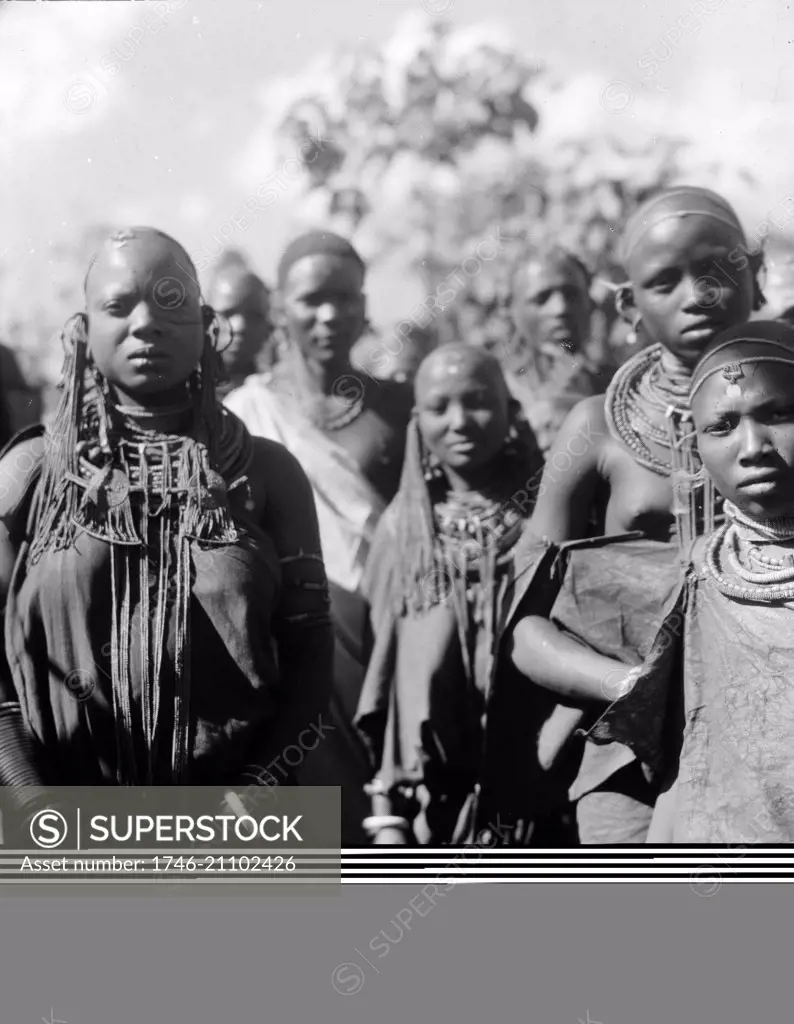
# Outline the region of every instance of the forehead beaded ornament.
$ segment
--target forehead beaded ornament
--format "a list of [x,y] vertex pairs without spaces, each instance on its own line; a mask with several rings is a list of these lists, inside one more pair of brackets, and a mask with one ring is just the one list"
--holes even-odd
[[726,389],[726,395],[730,398],[740,398],[742,394],[741,386],[737,382],[745,376],[743,368],[740,364],[728,364],[723,369],[722,373],[724,378],[728,381],[728,385]]

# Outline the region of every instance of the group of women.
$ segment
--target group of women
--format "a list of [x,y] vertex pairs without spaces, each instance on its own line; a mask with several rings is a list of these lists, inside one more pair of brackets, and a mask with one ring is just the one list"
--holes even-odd
[[[55,423],[14,438],[0,461],[0,577],[5,604],[5,656],[0,677],[0,784],[246,785],[253,779],[342,786],[344,844],[428,845],[493,842],[520,845],[794,841],[794,802],[786,799],[794,760],[786,614],[794,597],[794,332],[782,322],[750,320],[761,307],[760,266],[729,203],[705,188],[663,190],[635,212],[622,237],[626,283],[617,293],[618,308],[644,343],[601,393],[574,406],[545,456],[495,357],[462,342],[438,348],[423,361],[412,384],[368,378],[350,354],[366,326],[365,267],[352,245],[327,231],[302,235],[283,253],[272,311],[281,357],[269,370],[250,376],[221,402],[223,324],[202,298],[192,262],[180,245],[152,228],[132,228],[109,237],[87,270],[85,310],[66,324],[62,396]],[[311,726],[323,739],[291,773],[272,771],[285,749]]]

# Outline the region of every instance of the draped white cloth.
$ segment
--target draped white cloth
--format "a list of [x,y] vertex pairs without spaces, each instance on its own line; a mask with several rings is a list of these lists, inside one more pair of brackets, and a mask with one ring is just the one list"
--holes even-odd
[[298,460],[306,473],[314,492],[324,560],[328,579],[348,591],[356,592],[359,587],[376,525],[385,508],[384,502],[368,482],[355,459],[337,443],[314,426],[305,415],[296,397],[279,384],[269,372],[249,377],[242,386],[229,394],[225,400],[225,405],[241,419],[251,433],[283,444]]

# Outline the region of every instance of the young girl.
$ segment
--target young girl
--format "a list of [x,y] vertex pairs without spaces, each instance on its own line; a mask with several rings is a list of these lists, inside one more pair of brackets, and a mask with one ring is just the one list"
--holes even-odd
[[572,775],[562,763],[542,766],[538,754],[539,737],[557,702],[540,688],[527,686],[508,660],[494,658],[499,640],[521,595],[527,596],[547,549],[522,543],[531,502],[510,500],[526,491],[542,462],[537,443],[510,396],[497,360],[480,349],[456,344],[440,347],[423,362],[415,381],[415,410],[400,490],[378,526],[365,578],[376,642],[355,720],[373,753],[373,814],[366,824],[376,844],[430,845],[472,843],[487,830],[507,845],[555,845],[571,839],[559,827]]
[[280,445],[252,438],[240,421],[215,401],[217,322],[211,309],[202,306],[193,263],[175,240],[152,228],[134,228],[112,235],[93,259],[85,281],[86,309],[66,326],[63,395],[51,433],[20,439],[0,461],[0,586],[5,604],[5,664],[0,679],[0,782],[56,785],[161,784],[245,785],[254,764],[263,770],[323,712],[330,689],[332,648],[327,586],[310,486],[297,461]]
[[[746,253],[746,240],[736,215],[725,199],[705,189],[684,186],[665,190],[648,200],[629,220],[622,240],[622,258],[630,281],[618,290],[617,303],[623,316],[652,342],[618,370],[605,395],[584,400],[569,415],[548,455],[531,529],[549,541],[560,543],[584,537],[591,530],[609,535],[640,530],[648,540],[685,546],[715,523],[715,496],[697,474],[699,466],[692,441],[687,398],[692,371],[708,342],[722,330],[745,321],[764,301],[757,279],[761,256]],[[629,749],[616,744],[611,747],[586,747],[580,776],[570,795],[578,801],[577,815],[583,844],[640,843],[645,837],[655,796]],[[582,712],[570,709],[558,714],[558,743],[565,744],[581,721]],[[600,580],[581,581],[580,593],[600,593]],[[648,620],[644,615],[635,630],[640,636]],[[668,582],[664,574],[657,581],[662,593]],[[652,574],[646,584],[652,589],[655,578]]]
[[[596,742],[616,740],[628,745],[663,785],[647,842],[706,843],[794,842],[794,713],[790,691],[794,644],[790,620],[794,599],[794,330],[782,322],[752,322],[723,333],[711,343],[692,375],[691,406],[700,456],[715,487],[725,499],[725,523],[688,547],[683,576],[672,589],[657,632],[647,639],[645,664],[634,670],[556,631],[552,624],[526,618],[516,626],[514,653],[525,667],[531,660],[533,680],[573,699],[603,699],[609,690],[628,694],[611,705],[591,733]],[[612,575],[615,559],[634,559],[634,594],[641,592],[645,568],[641,551],[630,553],[617,547],[571,553],[568,571]],[[592,645],[594,637],[584,628],[578,638]]]

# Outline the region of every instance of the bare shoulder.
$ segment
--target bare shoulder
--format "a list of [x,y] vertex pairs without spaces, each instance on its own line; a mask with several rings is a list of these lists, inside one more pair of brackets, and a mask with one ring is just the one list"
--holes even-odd
[[532,532],[539,536],[556,543],[575,539],[586,535],[596,505],[598,489],[604,474],[604,453],[608,446],[609,436],[604,414],[604,396],[583,398],[569,413],[548,452],[532,518]]
[[552,458],[554,453],[563,451],[587,462],[598,460],[603,449],[610,444],[611,437],[607,424],[605,412],[605,400],[603,395],[596,395],[584,399],[577,403],[568,415],[560,428],[549,454]]
[[596,428],[606,428],[605,397],[603,393],[582,399],[572,410],[568,418],[572,420],[576,417],[576,425],[580,426],[589,422]]
[[13,516],[21,505],[34,481],[39,476],[44,456],[47,449],[47,437],[42,427],[34,427],[22,432],[13,439],[0,458],[0,520],[5,520]]

